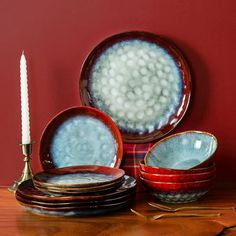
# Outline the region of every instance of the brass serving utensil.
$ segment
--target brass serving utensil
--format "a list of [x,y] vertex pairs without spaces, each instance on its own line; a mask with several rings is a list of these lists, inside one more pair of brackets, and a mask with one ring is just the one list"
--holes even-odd
[[163,211],[170,212],[176,212],[184,210],[235,210],[235,206],[227,207],[219,207],[203,206],[189,206],[176,208],[172,208],[161,204],[159,204],[152,202],[148,202],[149,205]]
[[167,213],[156,215],[150,216],[146,216],[132,209],[130,209],[132,213],[133,212],[136,215],[145,219],[146,220],[150,220],[152,221],[164,218],[179,217],[217,217],[221,215],[220,213],[214,214],[202,214],[186,213],[179,213],[177,214]]

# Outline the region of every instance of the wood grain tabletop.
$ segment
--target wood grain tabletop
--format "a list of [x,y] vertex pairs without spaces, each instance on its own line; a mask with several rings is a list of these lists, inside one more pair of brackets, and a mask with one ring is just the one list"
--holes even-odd
[[[13,193],[8,192],[7,187],[0,187],[0,225],[1,229],[0,236],[16,236],[20,235],[27,236],[65,236],[75,235],[84,236],[106,236],[110,235],[115,236],[127,236],[144,236],[148,235],[181,236],[186,235],[197,236],[230,235],[236,235],[236,211],[232,209],[226,210],[188,210],[187,213],[214,214],[220,213],[220,216],[210,217],[170,217],[151,221],[136,215],[130,211],[130,208],[146,216],[151,216],[165,213],[147,204],[150,201],[158,202],[146,193],[137,193],[135,201],[129,208],[108,215],[87,217],[62,217],[35,215],[23,209],[17,202]],[[189,206],[208,206],[225,207],[236,206],[236,183],[217,183],[205,197],[194,203],[188,204],[168,205],[172,207]]]

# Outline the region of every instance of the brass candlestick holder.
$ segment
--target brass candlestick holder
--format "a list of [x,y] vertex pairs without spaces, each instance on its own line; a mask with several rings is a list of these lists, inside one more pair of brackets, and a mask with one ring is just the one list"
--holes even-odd
[[22,152],[24,156],[24,162],[25,162],[21,177],[17,180],[13,181],[15,182],[7,189],[11,192],[15,192],[20,184],[25,181],[32,178],[33,176],[32,170],[30,166],[30,156],[32,152],[32,143],[28,143],[30,144],[20,144],[22,148]]

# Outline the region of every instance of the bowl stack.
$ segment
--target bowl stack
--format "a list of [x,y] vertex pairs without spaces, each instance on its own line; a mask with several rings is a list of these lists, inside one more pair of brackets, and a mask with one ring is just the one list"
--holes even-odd
[[124,174],[124,170],[101,166],[72,166],[74,167],[57,168],[42,172],[35,175],[32,180],[29,180],[21,184],[16,192],[16,198],[18,201],[25,209],[37,214],[69,216],[77,215],[80,216],[104,214],[116,211],[123,208],[127,207],[132,203],[135,192],[136,183],[135,179]]
[[189,131],[176,134],[163,139],[157,143],[149,150],[144,159],[144,162],[140,162],[140,177],[143,182],[151,193],[154,196],[161,201],[169,203],[186,203],[195,201],[207,193],[212,185],[213,184],[216,172],[213,155],[217,147],[217,141],[215,137],[209,133],[196,131]]

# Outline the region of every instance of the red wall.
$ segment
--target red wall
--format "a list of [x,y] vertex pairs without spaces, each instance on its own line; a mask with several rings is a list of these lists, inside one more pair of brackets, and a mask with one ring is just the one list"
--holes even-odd
[[0,0],[0,105],[1,111],[0,134],[1,155],[0,174],[0,185],[8,185],[21,174],[22,166],[22,157],[18,143],[21,139],[20,112],[19,61],[21,52],[24,48],[28,60],[31,124],[32,137],[36,142],[33,148],[32,166],[35,172],[41,169],[37,153],[40,136],[47,122],[58,112],[68,107],[80,104],[78,82],[82,62],[91,49],[103,39],[115,33],[131,30],[141,30],[153,32],[164,36],[174,41],[179,48],[183,51],[191,66],[193,77],[193,95],[189,110],[183,120],[174,132],[190,129],[205,130],[214,133],[219,141],[219,147],[216,157],[219,180],[236,179],[236,149],[235,132],[236,108],[235,104],[236,86],[235,72],[236,66],[236,16],[236,4],[234,0],[200,0],[196,1],[182,0],[77,0],[43,0],[39,1],[25,0]]

